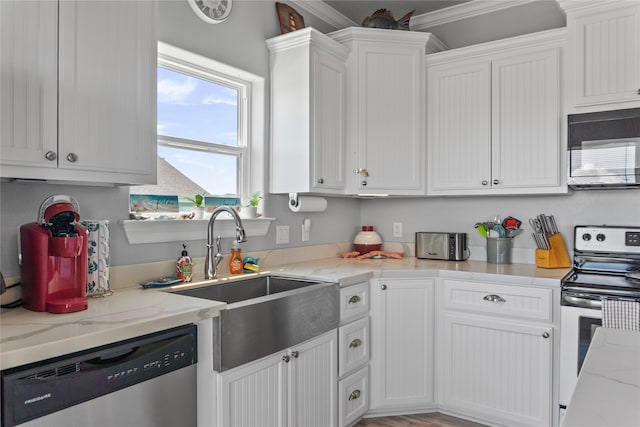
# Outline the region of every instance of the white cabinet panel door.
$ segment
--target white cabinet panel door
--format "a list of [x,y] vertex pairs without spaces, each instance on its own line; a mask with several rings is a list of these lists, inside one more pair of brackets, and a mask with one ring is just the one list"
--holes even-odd
[[371,284],[372,310],[371,319],[372,323],[371,384],[371,409],[425,408],[434,402],[433,355],[434,304],[434,281],[430,279],[395,279],[391,280],[373,280]]
[[428,148],[429,191],[433,194],[445,193],[449,190],[486,189],[490,187],[491,175],[491,73],[490,62],[484,60],[476,63],[448,64],[428,68]]
[[0,50],[2,54],[2,65],[0,72],[0,163],[4,166],[34,166],[40,168],[57,168],[57,113],[58,9],[56,1],[8,1],[0,1]]
[[[640,103],[640,6],[635,2],[616,2],[622,5],[608,4],[601,7],[569,14],[568,21],[572,52],[575,56],[575,73],[570,75],[569,84],[573,85],[575,96],[575,106],[585,106],[618,102],[629,102]],[[626,108],[638,105],[627,105]]]
[[156,5],[149,1],[61,1],[60,7],[59,135],[60,165],[66,169],[90,171],[99,176],[100,172],[125,174],[131,177],[123,182],[140,183],[155,182],[156,148],[156,84],[157,42],[155,30]]
[[289,365],[289,415],[288,426],[293,427],[303,426],[314,427],[325,427],[336,426],[338,421],[337,410],[337,331],[334,330],[317,338],[297,346],[292,347]]
[[491,187],[496,188],[559,187],[561,177],[561,152],[562,148],[560,131],[561,109],[560,101],[561,79],[560,60],[561,50],[557,48],[515,55],[492,62],[492,176]]
[[551,425],[552,379],[551,373],[552,361],[552,327],[527,325],[484,318],[443,313],[439,346],[441,365],[439,369],[439,402],[445,409],[479,416],[503,425],[536,426]]

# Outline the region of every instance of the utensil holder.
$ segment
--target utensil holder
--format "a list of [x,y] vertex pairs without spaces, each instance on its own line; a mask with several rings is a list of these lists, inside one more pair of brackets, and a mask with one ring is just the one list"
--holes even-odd
[[501,238],[489,237],[486,239],[487,243],[487,263],[494,264],[510,264],[511,262],[512,238]]
[[558,233],[548,236],[548,241],[551,249],[547,250],[543,249],[536,249],[535,253],[536,259],[536,266],[543,268],[565,268],[571,266],[571,261],[561,233]]

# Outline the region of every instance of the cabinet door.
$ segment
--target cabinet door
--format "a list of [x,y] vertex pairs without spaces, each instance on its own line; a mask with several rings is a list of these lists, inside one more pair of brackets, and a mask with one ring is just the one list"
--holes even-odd
[[61,168],[94,172],[96,181],[109,180],[102,177],[102,173],[126,174],[122,182],[137,183],[154,183],[156,162],[156,85],[157,41],[155,29],[156,4],[152,1],[64,1],[60,3],[59,66],[60,93],[59,104],[59,154]]
[[504,425],[551,426],[552,378],[552,328],[507,322],[502,319],[481,318],[443,312],[438,345],[440,359],[438,385],[440,403],[444,409],[477,416]]
[[575,74],[571,74],[569,84],[573,85],[575,97],[575,106],[585,106],[621,102],[631,102],[635,104],[624,106],[627,108],[640,105],[640,6],[634,2],[618,2],[624,6],[613,4],[569,14],[568,23],[572,53],[575,57]]
[[562,150],[560,121],[561,115],[561,95],[560,48],[553,48],[513,55],[492,62],[492,162],[491,185],[493,189],[560,187]]
[[353,103],[357,105],[357,150],[355,163],[349,168],[351,173],[354,169],[366,169],[369,175],[357,174],[355,188],[357,193],[382,193],[396,195],[425,195],[424,174],[424,139],[423,128],[424,114],[423,64],[424,50],[405,46],[365,45],[358,51],[357,80],[357,99]]
[[313,158],[312,162],[313,168],[310,186],[320,192],[327,190],[334,190],[345,191],[345,146],[346,66],[344,61],[319,49],[313,49],[311,59],[312,79],[311,83],[312,91],[310,100],[313,104],[311,126]]
[[[288,368],[290,369],[289,382],[289,413],[288,426],[293,427],[303,426],[308,427],[320,427],[337,426],[337,330],[334,330],[319,337],[292,348],[290,353],[291,357]],[[258,425],[271,425],[264,422]]]
[[286,392],[287,372],[288,364],[283,361],[283,356],[287,355],[286,350],[281,353],[271,356],[254,363],[250,363],[223,373],[219,375],[218,426],[251,427],[262,425],[266,426],[283,427],[287,426],[286,419],[287,403]]
[[489,189],[491,180],[491,85],[490,63],[485,60],[478,62],[469,62],[438,65],[427,68],[428,80],[428,175],[429,194],[449,194],[453,191]]
[[0,162],[4,166],[35,166],[39,168],[57,168],[57,62],[58,6],[56,1],[0,1],[0,50],[2,54],[2,65],[0,71]]
[[371,315],[371,342],[372,346],[370,366],[371,370],[371,409],[375,411],[381,409],[426,408],[434,402],[433,355],[434,303],[434,283],[432,279],[396,279],[392,280],[372,280],[371,285],[372,310]]

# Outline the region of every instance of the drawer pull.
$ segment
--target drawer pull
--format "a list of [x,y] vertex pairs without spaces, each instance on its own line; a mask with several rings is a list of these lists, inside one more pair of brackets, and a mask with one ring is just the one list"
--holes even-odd
[[299,357],[299,351],[292,351],[291,354],[292,357],[296,359]]
[[361,394],[360,390],[358,389],[356,389],[349,395],[348,400],[351,401],[359,398]]
[[290,357],[289,355],[283,355],[282,359],[285,363],[289,363],[291,358]]
[[362,343],[363,342],[359,339],[355,339],[349,344],[349,348],[355,348],[359,347]]
[[483,299],[486,301],[501,303],[507,302],[506,301],[506,300],[498,295],[492,294],[490,295],[486,295]]
[[355,304],[359,302],[361,300],[359,296],[358,295],[354,295],[350,297],[348,301],[348,304]]

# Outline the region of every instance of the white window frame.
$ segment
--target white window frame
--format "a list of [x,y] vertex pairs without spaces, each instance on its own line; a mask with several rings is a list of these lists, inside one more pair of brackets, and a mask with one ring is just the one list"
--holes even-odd
[[[245,196],[257,191],[267,198],[266,188],[265,161],[266,151],[265,116],[265,78],[256,75],[162,42],[158,42],[158,61],[170,61],[177,64],[194,64],[205,69],[212,69],[224,76],[249,83],[247,93],[247,101],[244,106],[248,125],[244,137],[248,154],[242,179],[241,190]],[[187,221],[161,220],[147,221],[121,220],[129,244],[143,244],[206,239],[206,220],[191,220]],[[263,200],[258,209],[264,216],[254,219],[242,219],[248,236],[265,236],[275,218],[265,217],[263,209],[268,200]],[[223,238],[235,238],[235,227],[232,219],[220,218],[219,231]]]
[[235,75],[228,74],[231,67],[213,60],[174,47],[158,43],[158,66],[182,74],[198,79],[211,82],[237,90],[238,95],[237,104],[238,113],[237,146],[186,139],[158,134],[157,140],[158,146],[167,146],[179,148],[199,149],[206,152],[227,155],[235,155],[239,159],[238,166],[237,187],[238,195],[241,199],[246,199],[252,191],[250,187],[251,163],[251,131],[250,127],[252,98],[251,90],[252,82],[237,76],[239,70],[235,70]]

